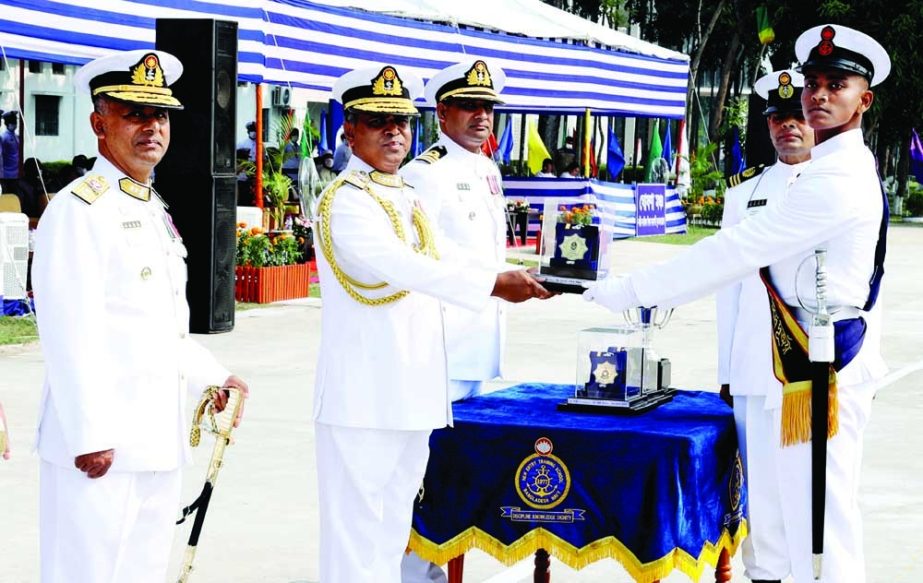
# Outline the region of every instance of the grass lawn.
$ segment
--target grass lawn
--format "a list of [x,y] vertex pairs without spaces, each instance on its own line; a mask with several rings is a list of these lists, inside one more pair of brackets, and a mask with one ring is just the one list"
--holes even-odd
[[694,226],[690,225],[686,234],[673,234],[657,236],[639,237],[632,239],[635,241],[660,243],[680,245],[691,245],[706,237],[716,233],[718,229],[707,227]]
[[4,317],[0,316],[0,345],[21,344],[38,340],[38,334],[34,318],[30,316],[24,317]]

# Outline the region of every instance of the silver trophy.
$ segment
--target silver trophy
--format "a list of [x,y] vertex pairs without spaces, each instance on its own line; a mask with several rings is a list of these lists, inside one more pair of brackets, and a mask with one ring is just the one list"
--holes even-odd
[[626,325],[592,328],[581,331],[578,337],[578,353],[577,380],[574,396],[557,407],[564,410],[586,410],[628,414],[646,411],[672,399],[674,390],[670,388],[671,369],[669,360],[658,356],[654,348],[654,330],[663,328],[669,321],[672,310],[661,311],[655,308],[637,308],[624,313]]

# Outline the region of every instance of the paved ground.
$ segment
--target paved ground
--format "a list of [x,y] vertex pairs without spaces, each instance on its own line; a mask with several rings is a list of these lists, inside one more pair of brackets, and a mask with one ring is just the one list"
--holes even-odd
[[[303,301],[240,313],[233,333],[200,338],[222,360],[251,383],[253,395],[235,445],[228,453],[201,541],[194,582],[237,582],[304,583],[317,581],[318,505],[315,480],[313,427],[310,418],[320,313],[319,304]],[[923,522],[923,435],[918,426],[923,414],[923,301],[919,253],[923,250],[923,228],[898,227],[891,230],[886,283],[884,352],[896,379],[879,393],[867,433],[861,502],[866,524],[866,549],[870,583],[909,583],[923,581],[923,540],[918,533]],[[42,376],[42,359],[37,345],[0,350],[0,394],[11,422],[14,458],[0,467],[0,583],[38,582],[37,518],[38,460],[30,453]],[[527,380],[574,382],[577,332],[584,327],[616,322],[614,316],[571,295],[546,302],[513,306],[510,312],[506,384]],[[676,386],[714,388],[715,364],[714,298],[710,297],[678,309],[666,332],[657,339],[661,353],[671,358]],[[466,581],[500,583],[532,581],[527,563],[509,569],[480,552],[472,552],[466,560]],[[683,248],[628,240],[616,244],[616,270],[626,270],[643,262],[665,259]],[[629,582],[629,578],[614,561],[603,561],[576,573],[552,561],[553,582]],[[185,500],[191,500],[202,484],[207,446],[185,476]],[[188,530],[178,530],[173,560],[177,565]],[[737,559],[734,583],[744,581]],[[665,581],[673,583],[688,579],[676,574]]]

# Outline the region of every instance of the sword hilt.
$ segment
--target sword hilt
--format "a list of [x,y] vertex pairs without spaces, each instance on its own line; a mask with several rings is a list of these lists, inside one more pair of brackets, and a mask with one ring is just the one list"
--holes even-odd
[[815,250],[814,255],[816,261],[815,276],[815,298],[816,306],[809,329],[809,361],[814,362],[822,362],[832,363],[835,358],[834,326],[828,309],[827,294],[826,249],[821,248]]

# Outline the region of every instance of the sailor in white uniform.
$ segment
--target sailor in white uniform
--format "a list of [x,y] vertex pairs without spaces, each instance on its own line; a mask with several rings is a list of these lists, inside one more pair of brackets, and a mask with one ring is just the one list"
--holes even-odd
[[[624,277],[612,276],[586,292],[584,296],[616,312],[637,306],[675,306],[721,288],[769,265],[769,278],[784,305],[798,306],[798,297],[814,304],[814,268],[798,269],[819,247],[827,250],[827,297],[836,321],[860,323],[868,318],[881,283],[887,210],[873,155],[863,142],[861,119],[874,100],[869,88],[885,80],[890,70],[890,59],[882,46],[866,34],[838,25],[822,25],[804,32],[795,43],[805,81],[801,102],[806,121],[815,131],[816,146],[811,150],[811,163],[763,211],[696,244],[669,262],[636,271]],[[877,380],[887,372],[879,351],[878,327],[870,321],[857,356],[837,372],[839,432],[828,440],[824,556],[821,580],[825,583],[861,583],[865,581],[861,520],[857,499],[863,437]],[[776,473],[789,568],[796,583],[813,581],[811,533],[810,444],[795,432],[797,440],[780,451]],[[764,408],[772,411],[771,439],[784,442],[793,420],[781,414],[785,400],[779,387],[768,391]],[[808,326],[811,315],[797,308],[791,309],[802,328]],[[772,379],[774,370],[765,370],[765,377]]]
[[40,457],[41,576],[44,583],[164,582],[179,506],[181,467],[190,461],[185,405],[191,392],[198,398],[207,385],[237,386],[246,392],[246,384],[217,363],[211,354],[188,336],[185,248],[160,198],[151,186],[151,171],[169,147],[169,110],[183,107],[168,88],[182,73],[181,63],[167,52],[140,50],[119,53],[92,61],[77,72],[74,81],[78,89],[91,94],[94,106],[90,124],[98,139],[99,157],[92,171],[63,188],[49,204],[36,234],[33,275],[36,310],[46,371],[37,446]]
[[[781,448],[771,429],[774,409],[766,409],[766,394],[780,391],[780,381],[765,372],[772,369],[771,327],[768,294],[757,272],[718,291],[717,314],[719,355],[718,374],[722,397],[733,402],[740,450],[746,474],[749,536],[743,541],[742,554],[747,577],[757,583],[779,582],[790,571],[782,516],[777,466]],[[771,140],[778,157],[775,164],[750,168],[728,179],[730,188],[726,191],[722,228],[730,228],[750,216],[758,214],[784,194],[790,184],[807,165],[814,142],[814,132],[806,123],[801,107],[802,75],[794,70],[783,70],[770,73],[756,81],[754,89],[767,103],[764,111]]]
[[[506,249],[506,219],[500,172],[493,160],[482,152],[481,147],[492,133],[494,104],[503,103],[499,95],[505,83],[503,70],[482,59],[470,59],[439,71],[426,85],[424,92],[427,104],[434,105],[441,132],[439,140],[430,148],[401,169],[401,175],[414,189],[429,217],[448,239],[488,264],[504,269]],[[492,297],[484,309],[476,311],[450,305],[444,306],[445,331],[450,398],[453,402],[481,394],[483,382],[500,376],[505,332],[505,308],[500,300]],[[404,583],[423,581],[445,581],[445,574],[437,567],[410,553],[402,565]]]
[[525,271],[500,272],[468,257],[434,231],[413,188],[396,173],[410,145],[409,117],[419,114],[412,102],[423,87],[418,77],[386,66],[349,72],[336,82],[332,95],[344,104],[344,130],[353,154],[344,172],[325,190],[318,202],[315,238],[321,287],[324,299],[314,407],[320,508],[320,579],[325,583],[400,582],[400,564],[409,540],[413,500],[426,470],[430,432],[451,423],[451,404],[448,398],[442,300],[476,311],[484,310],[491,295],[514,301],[551,295]]

